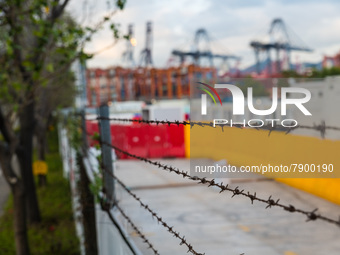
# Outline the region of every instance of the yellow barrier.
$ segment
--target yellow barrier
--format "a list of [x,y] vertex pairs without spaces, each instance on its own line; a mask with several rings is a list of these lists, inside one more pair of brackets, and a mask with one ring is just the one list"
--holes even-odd
[[[268,131],[261,131],[250,129],[226,128],[222,134],[220,129],[205,128],[196,126],[191,129],[186,125],[185,130],[186,156],[194,158],[204,157],[216,160],[226,159],[228,163],[236,166],[269,164],[274,165],[307,164],[333,164],[335,171],[340,168],[340,141],[325,140],[313,137],[307,137],[287,134],[286,136],[283,132],[273,132],[268,137]],[[340,205],[340,179],[310,178],[280,178],[279,181],[329,200]]]
[[190,126],[186,125],[185,127],[184,125],[184,134],[185,150],[185,157],[190,158]]
[[33,174],[37,176],[38,175],[46,175],[48,171],[48,167],[45,161],[38,160],[33,163]]

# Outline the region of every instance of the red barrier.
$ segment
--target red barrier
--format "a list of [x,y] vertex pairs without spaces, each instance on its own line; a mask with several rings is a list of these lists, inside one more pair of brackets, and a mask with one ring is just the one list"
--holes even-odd
[[[127,128],[129,128],[129,126],[125,125],[111,125],[111,136],[112,144],[120,148],[125,151],[129,151],[129,147],[127,141]],[[123,159],[127,159],[128,157],[127,155],[120,152],[116,151],[116,154],[118,158]]]
[[180,126],[173,125],[169,126],[166,126],[167,140],[167,145],[165,157],[185,157],[185,153],[184,134],[184,126]]
[[89,145],[91,146],[95,146],[93,145],[97,144],[97,141],[93,141],[92,137],[91,139],[91,134],[92,136],[95,132],[98,133],[99,133],[99,129],[97,121],[88,121],[90,120],[86,121],[86,128],[88,135],[87,137]]
[[91,122],[87,120],[85,123],[87,132],[89,133],[87,134],[92,134],[92,126]]
[[90,124],[91,122],[91,127],[92,133],[93,135],[96,131],[96,133],[99,133],[99,126],[97,121],[91,121]]
[[153,158],[161,158],[166,157],[167,141],[167,131],[166,126],[159,126],[149,125],[151,126],[147,126],[148,132],[148,157]]
[[[173,125],[169,126],[161,125],[148,125],[135,123],[134,125],[121,125],[111,124],[110,128],[111,132],[111,143],[123,150],[142,157],[154,158],[175,157],[185,157],[184,131],[184,127]],[[99,132],[98,123],[95,121],[86,121],[87,130],[89,134],[94,134],[94,132]],[[118,158],[123,159],[131,158],[122,153],[116,152]],[[89,144],[92,146],[96,143],[89,138]]]
[[146,157],[148,156],[148,148],[147,150],[148,143],[148,139],[147,130],[148,126],[143,125],[139,124],[141,125],[136,125],[124,126],[125,130],[124,132],[126,136],[126,139],[128,147],[128,152],[139,156]]
[[120,140],[119,142],[120,126],[116,125],[110,125],[111,138],[111,142],[113,145],[120,146],[121,144]]

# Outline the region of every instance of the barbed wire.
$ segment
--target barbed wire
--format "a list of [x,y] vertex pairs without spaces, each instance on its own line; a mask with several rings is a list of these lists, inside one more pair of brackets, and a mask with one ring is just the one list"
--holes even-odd
[[[151,249],[155,255],[160,255],[159,253],[150,242],[146,237],[138,228],[127,214],[123,211],[121,207],[116,203],[115,206],[119,211],[123,217],[124,217],[134,230],[137,234],[143,241],[145,243],[148,245],[148,249]],[[108,212],[110,217],[113,217],[112,216],[110,212]]]
[[215,179],[209,180],[205,178],[201,178],[194,176],[189,175],[187,171],[180,170],[177,168],[163,164],[159,162],[155,161],[129,153],[129,152],[125,151],[118,147],[106,142],[101,142],[108,145],[118,151],[126,155],[137,159],[156,166],[170,172],[173,172],[185,178],[196,181],[200,181],[198,183],[204,184],[208,184],[208,187],[214,186],[220,189],[220,193],[225,191],[229,191],[233,193],[232,197],[239,195],[245,196],[250,199],[252,204],[254,200],[267,204],[266,209],[275,206],[280,207],[286,211],[293,213],[300,213],[308,217],[306,221],[313,221],[319,219],[324,221],[335,225],[340,226],[340,216],[338,220],[334,220],[316,213],[317,208],[310,212],[300,209],[295,208],[295,206],[291,205],[284,205],[278,202],[281,199],[274,200],[271,195],[268,199],[264,199],[256,197],[256,191],[253,195],[248,191],[247,193],[242,190],[240,190],[238,186],[235,189],[229,188],[228,184],[223,186],[223,183],[215,183]]
[[[227,191],[232,193],[232,197],[239,196],[243,196],[249,198],[252,204],[256,201],[266,204],[265,209],[276,207],[282,208],[284,210],[291,213],[299,213],[307,217],[306,221],[312,221],[321,220],[335,225],[340,227],[340,220],[335,220],[317,213],[318,208],[311,211],[308,211],[297,208],[291,204],[287,205],[280,203],[280,199],[275,199],[271,196],[267,199],[257,197],[256,192],[252,193],[238,187],[232,188],[222,183],[215,182],[215,179],[208,180],[210,179],[190,175],[187,171],[183,171],[178,168],[145,158],[131,153],[111,144],[99,139],[101,144],[105,144],[128,156],[142,161],[155,166],[163,170],[175,173],[183,177],[194,181],[198,184],[206,185],[218,188],[220,193]],[[182,236],[177,232],[146,204],[121,181],[111,172],[107,171],[119,184],[122,188],[138,202],[146,210],[170,233],[181,241],[180,245],[185,245],[192,254],[196,254],[203,255],[194,250],[192,245]],[[206,127],[214,127],[214,122],[208,122],[176,121],[140,120],[142,119],[113,118],[106,118],[99,116],[96,120],[105,120],[126,122],[153,125],[165,125],[169,126],[174,125],[180,126],[181,125],[185,126],[189,125],[191,128],[195,126]],[[308,126],[304,125],[298,125],[294,127],[281,127],[269,125],[265,125],[261,127],[246,126],[257,130],[268,130],[270,135],[272,131],[285,131],[287,134],[296,129],[307,129],[319,131],[322,137],[325,137],[326,130],[333,130],[340,131],[340,127],[326,126],[325,122],[323,122],[319,125]],[[129,223],[133,227],[136,232],[144,241],[155,254],[159,254],[148,241],[143,233],[141,233],[132,221],[116,203],[115,205],[122,215]],[[226,124],[219,124],[223,132],[224,127],[230,127]],[[243,125],[237,124],[233,127],[241,128],[246,127]]]
[[[118,204],[119,203],[115,203],[114,206],[119,210],[121,214],[127,221],[131,226],[137,234],[143,241],[145,243],[148,245],[148,249],[151,249],[155,255],[160,255],[159,253],[154,247],[151,243],[146,237],[138,228],[131,219],[123,210]],[[114,218],[110,210],[105,210],[107,213],[112,223],[116,225],[115,222]],[[89,160],[89,164],[91,172],[95,175],[97,173],[94,169],[90,161]],[[90,150],[88,150],[88,153],[92,155],[92,157],[96,158],[98,161],[97,155],[96,155]],[[101,162],[97,162],[101,165],[102,165]],[[89,135],[87,132],[85,133],[88,135]],[[119,226],[116,227],[119,229]],[[103,167],[104,166],[100,167],[103,168]],[[110,171],[105,171],[108,172]]]
[[[109,174],[112,178],[116,180],[125,191],[137,201],[138,201],[141,206],[151,214],[153,218],[157,218],[156,219],[163,227],[167,229],[168,232],[181,241],[180,245],[184,245],[187,246],[188,250],[187,252],[190,252],[195,255],[205,255],[205,253],[200,253],[196,252],[192,245],[188,243],[184,236],[181,236],[179,232],[175,231],[173,225],[171,228],[169,224],[168,224],[154,211],[146,204],[135,194],[119,179],[111,172],[106,169],[103,163],[104,162],[99,162],[99,164],[104,171]],[[141,238],[145,241],[145,236],[139,231],[134,228]],[[154,249],[152,245],[148,243],[150,248],[154,251],[155,255],[159,253]],[[117,206],[118,210],[123,214],[122,210],[119,208],[118,203],[114,203],[114,206]],[[126,218],[132,226],[133,222],[125,214]],[[111,144],[104,142],[100,139],[99,140],[101,144],[105,144],[111,146]],[[85,131],[87,135],[91,135],[89,133]],[[93,152],[92,155],[94,156]],[[134,227],[136,227],[135,224]]]
[[310,221],[321,220],[335,225],[340,226],[340,216],[338,221],[317,213],[318,207],[312,211],[308,211],[299,209],[292,205],[286,205],[279,203],[280,199],[274,199],[270,195],[268,199],[258,198],[255,191],[252,195],[249,191],[245,192],[244,189],[240,189],[238,186],[235,188],[230,188],[228,184],[218,183],[213,179],[209,180],[205,177],[203,178],[189,175],[187,171],[183,171],[178,168],[171,166],[139,156],[128,152],[118,147],[106,142],[103,142],[118,151],[126,155],[142,161],[155,166],[164,170],[171,172],[193,181],[198,181],[198,184],[205,184],[209,186],[217,187],[221,192],[228,191],[232,193],[232,197],[239,196],[244,196],[250,199],[252,204],[255,200],[266,204],[266,209],[273,207],[278,207],[283,209],[288,212],[293,213],[299,213],[305,215],[307,218],[306,222]]
[[116,180],[125,191],[137,201],[138,201],[141,206],[151,214],[154,219],[155,217],[157,221],[165,228],[166,228],[169,233],[173,234],[173,236],[181,241],[180,245],[184,245],[187,246],[188,250],[187,252],[190,252],[195,255],[203,255],[206,253],[200,253],[195,251],[193,247],[190,243],[188,243],[184,236],[181,236],[179,232],[175,231],[173,225],[172,227],[167,223],[153,210],[146,204],[134,193],[115,175],[106,169],[104,167],[104,171],[106,171],[112,178]]
[[[262,124],[259,122],[254,122],[253,125],[249,125],[249,123],[245,123],[244,125],[236,123],[232,123],[232,127],[241,128],[252,128],[258,130],[268,130],[270,135],[272,131],[283,131],[288,134],[297,129],[303,129],[314,130],[320,132],[321,137],[325,137],[326,130],[340,131],[340,127],[330,126],[326,126],[324,121],[319,124],[313,124],[312,126],[304,125],[299,125],[293,126],[295,122],[292,122],[290,127],[285,127],[268,123],[261,126],[255,126]],[[231,127],[231,125],[225,124],[214,124],[213,122],[193,121],[184,121],[152,120],[134,119],[124,118],[108,118],[99,116],[95,119],[100,120],[107,120],[119,122],[124,122],[144,124],[152,125],[150,124],[163,125],[175,125],[179,126],[181,125],[185,126],[189,125],[191,128],[195,126],[206,127],[210,127],[214,128],[219,127],[224,131],[224,127]]]
[[[194,254],[201,255],[205,255],[205,253],[201,254],[202,253],[198,253],[193,250],[193,246],[186,242],[185,236],[181,237],[179,232],[176,232],[169,224],[165,223],[163,219],[156,214],[153,210],[151,210],[149,206],[144,204],[140,199],[140,198],[135,195],[124,183],[113,174],[106,169],[102,167],[105,171],[111,175],[111,177],[115,179],[123,188],[129,194],[136,200],[140,203],[140,205],[149,211],[152,215],[152,217],[156,217],[157,221],[168,230],[168,232],[172,233],[175,237],[178,237],[181,241],[180,245],[186,244],[185,245],[189,248],[188,252],[192,252]],[[132,220],[124,211],[119,205],[118,203],[115,203],[114,206],[128,222],[137,234],[148,246],[147,248],[152,250],[154,254],[159,255],[161,255],[159,253],[152,244],[146,237],[139,229]],[[106,210],[111,221],[114,222],[113,216],[110,210]],[[96,158],[97,157],[93,152],[89,151],[89,154]],[[93,173],[95,172],[92,166],[92,164],[90,164],[91,170]],[[246,255],[243,253],[239,255]]]

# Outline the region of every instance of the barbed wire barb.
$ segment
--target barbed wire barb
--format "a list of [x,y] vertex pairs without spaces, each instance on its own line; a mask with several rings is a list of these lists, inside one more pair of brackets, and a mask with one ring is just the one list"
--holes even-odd
[[171,226],[162,219],[155,211],[151,209],[149,205],[146,204],[134,193],[115,175],[109,171],[106,171],[106,169],[104,169],[111,177],[115,179],[118,184],[132,197],[137,201],[138,201],[141,206],[142,207],[152,215],[163,227],[167,229],[168,232],[172,234],[181,241],[180,245],[184,245],[187,246],[188,250],[187,252],[190,252],[195,255],[205,255],[205,253],[200,253],[195,251],[193,247],[190,243],[188,243],[184,236],[181,236],[179,232],[176,232],[173,228],[173,226]]
[[[297,129],[303,129],[314,130],[320,132],[320,136],[325,139],[326,130],[340,131],[340,127],[331,126],[327,126],[324,120],[319,125],[315,124],[311,126],[305,125],[298,125],[294,126],[294,122],[291,123],[290,126],[283,126],[279,128],[275,125],[269,123],[261,126],[256,126],[256,123],[252,125],[246,124],[245,125],[239,124],[233,124],[232,127],[240,128],[241,129],[246,128],[250,128],[258,130],[268,130],[269,132],[268,136],[270,136],[273,131],[283,131],[288,134]],[[215,128],[220,127],[222,132],[224,132],[224,127],[231,127],[227,124],[216,124],[215,126],[213,122],[191,121],[181,121],[177,120],[173,121],[165,120],[146,120],[140,119],[118,118],[109,118],[98,116],[95,120],[108,120],[118,122],[127,122],[134,123],[151,125],[152,124],[161,125],[165,125],[169,126],[174,125],[178,126],[182,125],[184,126],[189,125],[192,129],[195,125],[202,127],[210,127]]]
[[121,214],[127,221],[137,234],[143,241],[143,242],[147,244],[147,248],[152,250],[155,255],[160,255],[159,253],[150,242],[146,237],[138,228],[133,222],[129,216],[127,216],[127,215],[117,203],[116,202],[115,206],[119,211]]
[[305,215],[309,221],[313,220],[322,220],[329,223],[334,224],[339,227],[340,225],[340,219],[336,220],[323,216],[319,214],[315,214],[315,212],[309,212],[301,209],[297,209],[291,205],[286,205],[279,203],[280,199],[274,200],[271,195],[268,199],[258,198],[255,192],[253,196],[249,192],[246,192],[242,189],[241,191],[238,186],[235,188],[231,188],[226,185],[221,184],[223,183],[218,183],[213,179],[208,181],[205,177],[201,178],[196,176],[189,175],[187,171],[184,171],[174,167],[164,164],[139,156],[135,155],[123,150],[118,147],[105,142],[105,143],[115,149],[115,150],[128,156],[156,166],[166,171],[176,173],[176,174],[193,181],[198,181],[197,184],[208,184],[206,185],[219,188],[221,194],[224,191],[228,191],[232,193],[232,197],[239,195],[247,197],[251,200],[252,204],[255,200],[267,204],[266,208],[276,207],[280,207],[286,211],[293,213],[299,213]]

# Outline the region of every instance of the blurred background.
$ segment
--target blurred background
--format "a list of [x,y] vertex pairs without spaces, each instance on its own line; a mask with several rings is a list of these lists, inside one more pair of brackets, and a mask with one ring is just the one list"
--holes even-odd
[[[339,254],[339,219],[340,117],[338,113],[340,106],[340,22],[338,1],[208,1],[133,0],[99,1],[86,0],[40,1],[0,1],[0,62],[2,66],[0,96],[0,253],[21,255],[38,254],[215,254],[272,255]],[[253,89],[254,108],[264,110],[271,107],[276,87],[279,108],[268,116],[255,115],[246,108],[244,120],[264,121],[268,118],[277,120],[278,125],[257,128],[241,127],[211,127],[213,119],[243,120],[233,114],[233,96],[226,90],[214,90],[214,84],[235,84],[247,96],[248,87]],[[297,166],[297,173],[276,173],[208,174],[195,172],[195,166],[219,166],[239,170],[244,166],[261,168],[261,166]],[[288,107],[286,116],[281,116],[281,92],[282,88],[303,88],[311,92],[311,99],[303,105],[313,114],[307,117],[296,107]],[[282,119],[296,120],[297,127],[289,128],[279,125]],[[201,100],[207,94],[207,116],[201,115]]]

